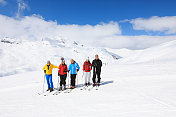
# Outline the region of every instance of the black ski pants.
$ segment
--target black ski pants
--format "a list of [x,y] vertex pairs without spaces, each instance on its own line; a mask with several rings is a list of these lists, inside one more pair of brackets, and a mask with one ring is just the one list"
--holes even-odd
[[65,87],[66,83],[66,80],[67,74],[63,75],[60,75],[60,86],[64,85]]
[[[100,77],[101,72],[96,72],[98,73],[93,73],[93,80],[92,78],[93,82],[94,83],[100,83],[101,78]],[[96,80],[96,75],[97,77],[98,80]]]
[[72,86],[76,87],[75,86],[76,74],[71,74],[71,86]]

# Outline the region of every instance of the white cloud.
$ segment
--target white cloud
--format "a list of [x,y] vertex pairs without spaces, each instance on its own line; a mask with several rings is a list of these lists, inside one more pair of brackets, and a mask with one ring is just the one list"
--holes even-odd
[[130,20],[128,19],[123,19],[125,20],[120,20],[119,23],[123,23],[130,22]]
[[167,34],[176,34],[176,16],[168,16],[162,17],[154,16],[150,18],[149,19],[139,18],[131,20],[131,21],[129,22],[133,24],[133,28],[136,30],[141,30],[159,32],[163,32]]
[[4,0],[0,0],[0,4],[4,5],[3,6],[7,4],[8,3]]
[[16,17],[20,17],[24,10],[29,9],[29,7],[27,3],[26,3],[22,0],[17,0],[18,8],[16,15]]
[[22,18],[14,19],[16,18],[9,17],[2,15],[0,15],[0,36],[3,37],[9,37],[18,39],[23,40],[42,40],[42,38],[48,38],[55,39],[58,37],[62,37],[71,41],[76,41],[89,46],[103,47],[120,48],[141,49],[150,47],[158,44],[176,39],[176,36],[122,36],[121,33],[121,29],[118,23],[116,22],[103,23],[92,26],[93,25],[60,25],[53,21],[45,21],[42,17],[38,15],[26,16]]
[[121,34],[121,30],[118,24],[119,23],[114,22],[104,23],[98,24],[94,26],[90,25],[58,25],[57,22],[49,21],[45,21],[42,17],[38,15],[26,16],[22,18],[16,19],[11,17],[3,16],[5,15],[0,15],[0,35],[14,37],[14,38],[29,39],[29,40],[34,39],[40,40],[41,39],[44,37],[54,38],[58,36],[66,37],[66,38],[79,41],[86,40],[100,39],[103,37],[107,37],[113,35],[119,35]]

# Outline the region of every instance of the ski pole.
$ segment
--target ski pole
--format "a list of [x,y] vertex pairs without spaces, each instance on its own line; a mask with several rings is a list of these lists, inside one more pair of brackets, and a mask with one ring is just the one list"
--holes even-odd
[[58,78],[57,89],[59,89],[59,82],[60,80],[58,75]]
[[82,80],[82,84],[84,87],[84,72],[83,70]]
[[43,92],[44,92],[45,80],[45,75],[44,73],[44,77],[43,88]]
[[78,87],[78,72],[77,74],[77,89]]
[[68,90],[69,88],[69,71],[68,73]]

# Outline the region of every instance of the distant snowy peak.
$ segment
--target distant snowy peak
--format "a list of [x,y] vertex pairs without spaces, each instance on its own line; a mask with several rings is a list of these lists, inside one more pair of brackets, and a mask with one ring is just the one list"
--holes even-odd
[[12,44],[19,44],[21,42],[15,41],[17,40],[7,37],[2,38],[0,39],[1,43]]
[[176,51],[176,40],[168,42],[167,42],[154,47],[149,48],[142,50],[136,50],[120,49],[106,49],[109,51],[113,53],[115,53],[121,56],[123,58],[118,62],[127,63],[142,63],[146,62],[153,63],[166,63],[171,61],[175,61],[176,59],[176,54],[174,54]]

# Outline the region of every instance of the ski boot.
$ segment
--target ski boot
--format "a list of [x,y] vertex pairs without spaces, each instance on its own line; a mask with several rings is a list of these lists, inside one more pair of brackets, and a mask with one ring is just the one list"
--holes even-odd
[[53,88],[50,88],[50,92],[54,91]]
[[62,91],[62,86],[60,86],[59,91]]
[[50,87],[47,87],[49,88],[45,91],[50,91]]
[[75,87],[76,86],[71,86],[70,90],[71,89],[74,89]]

